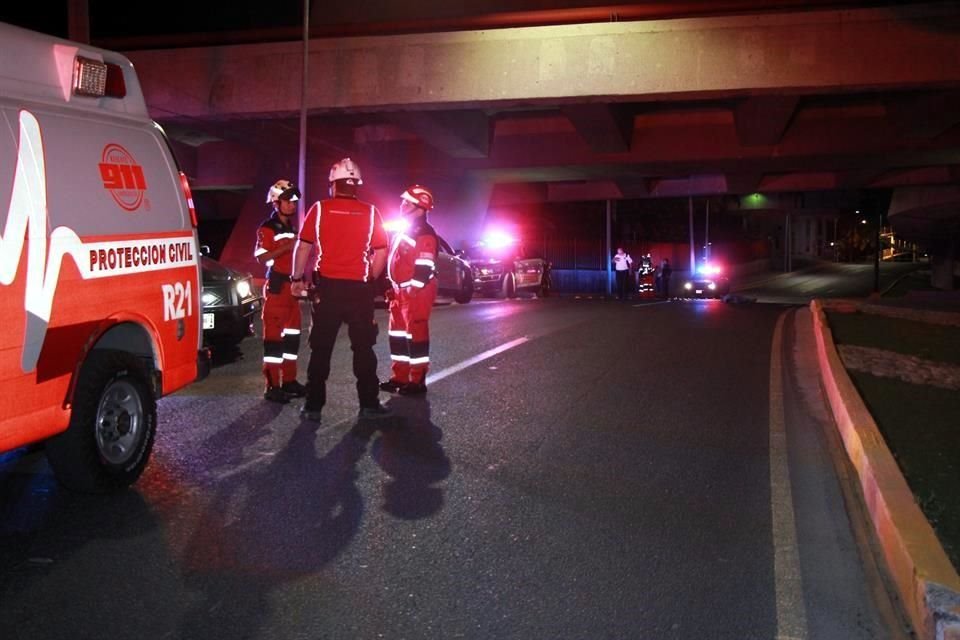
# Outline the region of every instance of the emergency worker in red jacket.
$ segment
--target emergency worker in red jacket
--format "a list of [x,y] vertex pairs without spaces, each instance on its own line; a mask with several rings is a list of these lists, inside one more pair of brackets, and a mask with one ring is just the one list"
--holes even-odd
[[408,395],[426,394],[426,377],[429,365],[429,319],[437,293],[436,264],[438,245],[437,234],[427,220],[427,214],[434,206],[434,198],[430,190],[420,185],[412,185],[401,194],[401,213],[408,224],[406,229],[397,232],[392,242],[387,264],[388,274],[393,290],[389,306],[389,342],[391,357],[391,378],[379,386],[383,390]]
[[301,193],[290,180],[280,179],[268,190],[266,202],[274,207],[272,213],[257,229],[255,259],[267,268],[262,311],[263,337],[263,374],[266,382],[264,398],[272,402],[285,403],[292,397],[304,397],[307,388],[297,381],[297,365],[301,328],[300,301],[292,294],[290,279],[295,241],[297,232],[295,218]]
[[305,288],[303,273],[314,250],[319,254],[312,279],[315,284],[312,296],[312,327],[310,337],[311,354],[307,370],[307,393],[300,417],[319,423],[326,400],[326,382],[330,373],[331,356],[341,324],[347,324],[353,357],[353,369],[360,406],[359,417],[374,419],[389,416],[391,412],[380,404],[377,371],[377,359],[374,350],[378,327],[374,318],[374,282],[386,265],[388,239],[379,213],[374,205],[361,201],[357,196],[357,187],[362,184],[360,169],[349,157],[332,165],[329,175],[330,198],[314,203],[306,215],[294,255],[293,292],[298,295]]

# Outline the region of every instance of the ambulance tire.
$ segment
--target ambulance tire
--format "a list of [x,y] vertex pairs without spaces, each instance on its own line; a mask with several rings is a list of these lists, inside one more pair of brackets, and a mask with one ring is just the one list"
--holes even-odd
[[460,290],[454,297],[455,301],[460,304],[466,304],[471,301],[474,293],[474,287],[472,275],[468,273],[464,273],[461,284]]
[[512,299],[517,297],[516,283],[514,273],[507,273],[504,277],[502,285],[502,293],[504,298]]
[[135,482],[141,475],[148,461],[154,442],[156,430],[156,400],[145,368],[136,357],[126,352],[110,350],[93,350],[81,368],[74,396],[72,415],[68,429],[49,441],[46,446],[47,457],[59,482],[71,490],[87,493],[112,493],[122,490]]

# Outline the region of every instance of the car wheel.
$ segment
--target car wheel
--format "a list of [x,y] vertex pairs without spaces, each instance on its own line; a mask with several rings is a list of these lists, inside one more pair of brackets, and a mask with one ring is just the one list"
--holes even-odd
[[88,493],[109,493],[123,489],[137,480],[146,466],[154,441],[156,429],[156,399],[148,381],[147,371],[135,356],[121,351],[97,350],[91,352],[81,369],[74,396],[71,419],[67,430],[49,441],[46,448],[47,456],[58,480],[68,488]]
[[516,287],[515,277],[513,273],[507,273],[504,277],[502,285],[502,293],[505,298],[515,298],[517,294]]
[[460,304],[468,304],[472,299],[474,291],[474,287],[472,275],[468,272],[465,272],[462,279],[460,291],[453,297],[455,301]]

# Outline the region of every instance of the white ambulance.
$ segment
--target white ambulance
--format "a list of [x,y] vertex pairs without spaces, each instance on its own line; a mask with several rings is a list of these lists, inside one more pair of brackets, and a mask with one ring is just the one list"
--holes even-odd
[[201,345],[200,278],[196,218],[186,177],[180,172],[162,130],[151,120],[132,64],[122,55],[0,23],[0,452],[42,442],[55,475],[64,485],[81,491],[107,492],[128,486],[142,474],[156,437],[156,400],[204,376],[210,368]]

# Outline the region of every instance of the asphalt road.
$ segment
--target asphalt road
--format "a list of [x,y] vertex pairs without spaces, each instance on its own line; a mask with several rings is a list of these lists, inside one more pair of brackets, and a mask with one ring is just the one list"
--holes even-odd
[[[376,432],[355,428],[356,399],[345,329],[337,347],[322,425],[300,421],[296,404],[281,407],[261,400],[260,344],[248,338],[235,358],[220,360],[210,377],[160,402],[159,434],[150,466],[134,490],[114,497],[78,496],[59,489],[39,452],[7,456],[0,461],[0,614],[6,639],[77,638],[731,638],[901,638],[901,624],[883,586],[818,386],[807,310],[782,304],[728,304],[718,301],[628,302],[549,298],[439,306],[433,315],[430,390],[426,398],[382,397],[398,416]],[[385,314],[380,310],[380,377],[388,376]]]
[[795,269],[789,273],[767,272],[748,277],[735,278],[730,285],[734,294],[750,297],[761,303],[773,303],[807,305],[812,298],[858,298],[870,296],[875,290],[884,291],[903,275],[922,266],[918,264],[898,262],[881,263],[878,283],[873,263],[839,263],[815,261],[803,263],[798,261]]

